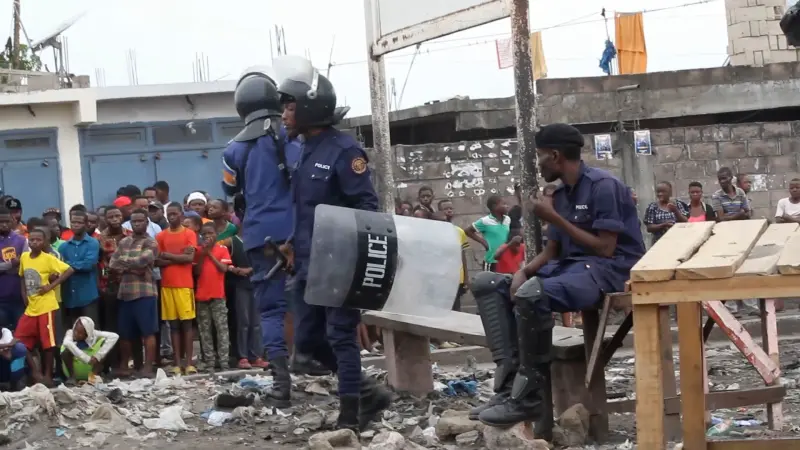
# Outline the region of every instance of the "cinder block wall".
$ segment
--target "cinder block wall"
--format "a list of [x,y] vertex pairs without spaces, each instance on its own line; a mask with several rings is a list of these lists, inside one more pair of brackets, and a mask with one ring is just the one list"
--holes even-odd
[[787,7],[788,0],[725,0],[725,4],[728,30],[728,45],[727,49],[731,64],[735,66],[761,66],[772,63],[795,62],[799,60],[797,49],[787,45],[786,39],[779,26],[779,22]]

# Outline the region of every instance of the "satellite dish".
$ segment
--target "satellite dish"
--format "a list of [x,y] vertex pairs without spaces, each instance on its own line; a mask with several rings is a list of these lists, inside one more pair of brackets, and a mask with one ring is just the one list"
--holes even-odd
[[31,50],[35,52],[52,45],[52,40],[57,37],[68,29],[89,12],[85,10],[72,18],[62,23],[51,32],[44,36],[45,37],[31,43]]

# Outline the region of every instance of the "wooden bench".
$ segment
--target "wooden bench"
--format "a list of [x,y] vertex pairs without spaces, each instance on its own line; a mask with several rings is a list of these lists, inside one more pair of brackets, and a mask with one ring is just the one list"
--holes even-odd
[[[364,323],[379,327],[383,332],[385,356],[389,382],[394,388],[420,395],[425,395],[433,390],[433,378],[430,349],[430,338],[467,345],[486,346],[485,334],[479,315],[452,311],[442,311],[434,317],[413,316],[393,313],[372,311],[361,316]],[[608,415],[606,405],[606,388],[604,372],[599,370],[588,388],[584,383],[588,356],[594,343],[595,332],[587,332],[587,339],[584,339],[584,330],[556,326],[553,331],[553,361],[551,365],[553,402],[556,416],[575,404],[580,402],[590,411],[590,435],[599,442],[604,441],[608,433]],[[606,344],[611,343],[611,337],[604,338]]]

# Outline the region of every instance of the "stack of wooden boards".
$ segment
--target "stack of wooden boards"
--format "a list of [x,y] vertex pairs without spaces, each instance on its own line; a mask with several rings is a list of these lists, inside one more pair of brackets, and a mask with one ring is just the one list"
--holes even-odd
[[757,276],[781,274],[800,274],[800,225],[795,223],[770,224],[764,219],[740,221],[677,223],[644,255],[631,271],[631,282],[652,282],[674,280],[720,279],[742,276]]

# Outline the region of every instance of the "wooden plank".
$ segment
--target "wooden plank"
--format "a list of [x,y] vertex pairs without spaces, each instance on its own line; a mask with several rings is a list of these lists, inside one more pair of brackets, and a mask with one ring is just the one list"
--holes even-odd
[[706,448],[709,450],[797,450],[800,446],[800,438],[786,438],[784,439],[733,440],[717,441],[709,441]]
[[693,223],[677,223],[638,261],[631,271],[631,282],[647,282],[671,280],[674,276],[675,270],[680,264],[689,259],[702,244],[710,237],[715,223],[711,222],[697,222]]
[[778,380],[781,373],[780,368],[754,340],[750,334],[724,305],[719,301],[709,301],[702,304],[707,313],[719,326],[735,346],[756,370],[768,386]]
[[683,418],[683,438],[684,446],[688,449],[702,449],[706,448],[705,405],[705,397],[702,330],[700,324],[700,303],[685,303],[677,306],[678,324],[682,414]]
[[[777,367],[780,367],[778,343],[778,334],[774,299],[760,299],[759,304],[761,315],[762,342],[763,348]],[[778,431],[782,430],[783,422],[782,401],[777,402],[766,402],[768,425],[770,429]],[[768,385],[780,384],[780,378],[773,382]]]
[[747,256],[740,268],[736,271],[735,276],[752,276],[771,275],[777,273],[777,267],[778,261],[787,242],[797,231],[800,225],[796,223],[771,224],[758,240],[753,248]]
[[[372,325],[387,330],[392,330],[413,335],[420,336],[467,345],[486,346],[485,334],[480,316],[474,314],[442,310],[437,317],[418,316],[380,311],[371,311],[362,315],[362,322],[368,325]],[[584,359],[584,334],[582,329],[556,326],[553,330],[554,357],[560,359]],[[612,333],[607,333],[603,338],[604,342],[611,341]]]
[[716,279],[733,277],[736,270],[740,267],[755,244],[768,225],[765,219],[721,222],[714,225],[712,235],[689,260],[678,266],[676,270],[676,279]]
[[677,280],[647,283],[633,283],[633,304],[674,304],[688,302],[697,302],[719,300],[732,300],[756,298],[768,298],[797,297],[800,292],[800,277],[788,275],[773,275],[757,277],[736,277],[719,279],[697,280]]
[[784,246],[784,248],[778,260],[777,266],[779,274],[790,275],[800,275],[800,231],[790,238]]
[[[722,409],[730,409],[761,404],[765,402],[778,403],[785,397],[786,391],[785,386],[778,385],[737,391],[722,391],[710,392],[706,394],[705,406],[707,411]],[[635,413],[636,403],[635,399],[627,399],[629,400],[611,401],[607,403],[608,412],[612,414]],[[664,408],[665,414],[681,413],[681,401],[680,396],[665,398]]]
[[635,386],[637,399],[636,410],[637,443],[639,449],[656,449],[665,448],[665,438],[663,382],[663,376],[660,358],[662,339],[659,328],[659,305],[634,305],[634,326],[635,372],[636,382]]

